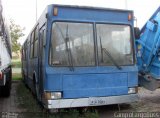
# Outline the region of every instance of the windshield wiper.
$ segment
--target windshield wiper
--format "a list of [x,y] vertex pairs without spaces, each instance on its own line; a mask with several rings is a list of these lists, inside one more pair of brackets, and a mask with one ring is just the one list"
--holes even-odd
[[[69,39],[68,28],[68,24],[66,30],[66,35],[65,40],[66,50],[68,53],[67,52],[68,55],[68,59],[69,63],[70,67],[69,65],[71,71],[74,71],[73,62],[72,52],[71,52]],[[68,42],[69,42],[69,43],[68,44]]]
[[73,59],[72,54],[70,48],[70,42],[68,47],[69,38],[68,29],[68,25],[67,23],[66,32],[66,36],[64,36],[61,29],[58,25],[58,24],[55,23],[60,32],[62,37],[63,37],[65,43],[66,51],[68,55],[68,57],[69,67],[71,71],[74,71],[73,64]]
[[[101,54],[101,59],[102,57],[103,58],[103,54],[104,51],[105,53],[110,59],[115,66],[120,70],[122,69],[117,63],[112,56],[109,51],[105,48],[103,48],[101,40],[101,36],[100,38],[100,42]],[[104,60],[102,58],[102,61],[103,63],[103,61]]]

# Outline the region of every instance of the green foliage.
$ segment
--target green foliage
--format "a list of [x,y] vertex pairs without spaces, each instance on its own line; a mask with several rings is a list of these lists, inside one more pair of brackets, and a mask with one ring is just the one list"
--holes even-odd
[[[21,68],[22,66],[22,64],[20,59],[12,59],[12,67],[15,68]],[[12,56],[12,58],[13,58],[13,57]]]
[[13,82],[15,80],[22,80],[22,75],[19,73],[12,73],[12,78]]
[[24,28],[22,29],[20,25],[14,24],[16,23],[12,20],[10,20],[10,31],[12,42],[12,51],[16,53],[18,56],[18,51],[20,51],[20,47],[21,47],[20,43],[18,41],[20,38],[24,36],[23,32]]

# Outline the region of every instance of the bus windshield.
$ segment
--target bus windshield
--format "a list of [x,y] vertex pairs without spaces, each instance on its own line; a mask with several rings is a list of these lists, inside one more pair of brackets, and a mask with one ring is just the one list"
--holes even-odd
[[50,59],[50,63],[51,65],[64,66],[90,66],[95,65],[94,47],[93,30],[93,24],[87,23],[80,23],[62,22],[54,22],[52,26],[52,37],[51,44]]
[[[93,24],[89,23],[81,23],[61,22],[54,22],[52,26],[51,44],[50,53],[50,57],[49,61],[50,65],[61,66],[71,66],[69,67],[78,66],[95,66],[96,60],[95,62],[95,58],[94,37],[94,31]],[[133,64],[133,58],[132,39],[130,26],[126,25],[106,24],[96,24],[97,42],[96,40],[97,44],[98,59],[98,63],[100,66],[107,65],[111,66],[115,66],[119,69],[121,69],[120,65],[129,65]]]
[[[131,36],[131,31],[130,26],[126,25],[122,25],[108,24],[96,24],[97,34],[98,52],[98,57],[99,65],[116,65],[114,66],[121,65],[128,65],[133,64],[133,53],[132,46],[131,41],[132,43]],[[106,55],[105,51],[109,53],[109,55]],[[113,64],[113,60],[114,58],[114,62]],[[113,58],[112,60],[111,57]]]

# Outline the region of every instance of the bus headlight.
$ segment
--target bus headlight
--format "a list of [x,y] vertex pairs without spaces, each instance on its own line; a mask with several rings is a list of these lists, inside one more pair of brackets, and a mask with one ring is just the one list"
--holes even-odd
[[128,88],[128,94],[131,94],[138,93],[138,87],[133,87],[135,88]]
[[58,99],[62,98],[62,96],[61,92],[51,92],[51,99]]
[[45,92],[44,95],[45,95],[45,99],[49,100],[52,99],[61,99],[62,97],[62,93],[60,92]]

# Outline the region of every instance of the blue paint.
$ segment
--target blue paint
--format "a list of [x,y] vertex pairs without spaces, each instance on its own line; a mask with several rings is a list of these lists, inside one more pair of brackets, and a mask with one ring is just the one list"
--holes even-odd
[[150,75],[155,79],[159,80],[160,76],[160,62],[159,58],[160,54],[159,55],[160,43],[160,6],[154,13],[144,26],[141,31],[141,35],[140,39],[138,39],[136,43],[138,47],[139,43],[142,47],[140,50],[141,56],[137,57],[139,69],[139,72],[142,72],[146,74]]
[[50,67],[46,69],[47,73],[47,82],[45,87],[46,91],[62,91],[63,93],[63,97],[66,98],[76,98],[94,96],[104,96],[121,95],[128,94],[128,87],[132,87],[137,86],[138,80],[137,78],[138,74],[136,66],[124,66],[122,70],[120,71],[115,67],[86,67],[75,67],[75,72],[69,71],[68,67],[60,68]]
[[[39,58],[30,59],[27,55],[28,63],[28,73],[26,73],[27,64],[24,64],[24,67],[23,67],[27,80],[26,80],[33,92],[34,91],[33,82],[33,72],[37,73],[38,79],[38,84],[42,81],[42,88],[40,88],[40,94],[43,95],[43,92],[46,91],[54,92],[59,91],[63,93],[63,99],[70,98],[84,98],[88,97],[109,96],[113,96],[128,95],[128,87],[134,87],[138,86],[137,78],[137,74],[138,70],[136,64],[128,65],[119,65],[123,68],[120,70],[113,66],[99,66],[97,61],[99,60],[95,60],[95,65],[86,67],[74,67],[74,71],[72,71],[67,67],[58,67],[49,65],[49,57],[51,41],[51,31],[53,22],[61,21],[66,22],[88,22],[93,24],[94,28],[94,40],[95,46],[94,44],[95,58],[98,59],[97,52],[97,41],[95,28],[97,23],[103,23],[116,24],[127,25],[131,27],[131,36],[133,44],[132,47],[134,47],[134,43],[133,32],[133,19],[128,21],[128,15],[131,14],[133,18],[133,12],[131,11],[118,10],[101,8],[79,7],[71,6],[49,5],[43,13],[35,26],[38,24],[39,28],[43,27],[45,30],[46,43],[45,47],[40,47],[43,51],[44,56],[42,60],[42,65],[37,65],[41,62]],[[53,16],[53,11],[54,7],[58,8],[58,12],[57,16]],[[30,53],[30,48],[28,43],[28,47],[26,50]],[[28,41],[30,41],[30,34],[28,37]],[[40,38],[38,42],[41,42]],[[24,60],[23,63],[27,63]],[[38,69],[42,67],[42,70]]]
[[158,31],[157,30],[157,24],[152,23],[154,22],[148,21],[147,26],[146,27],[154,32]]

